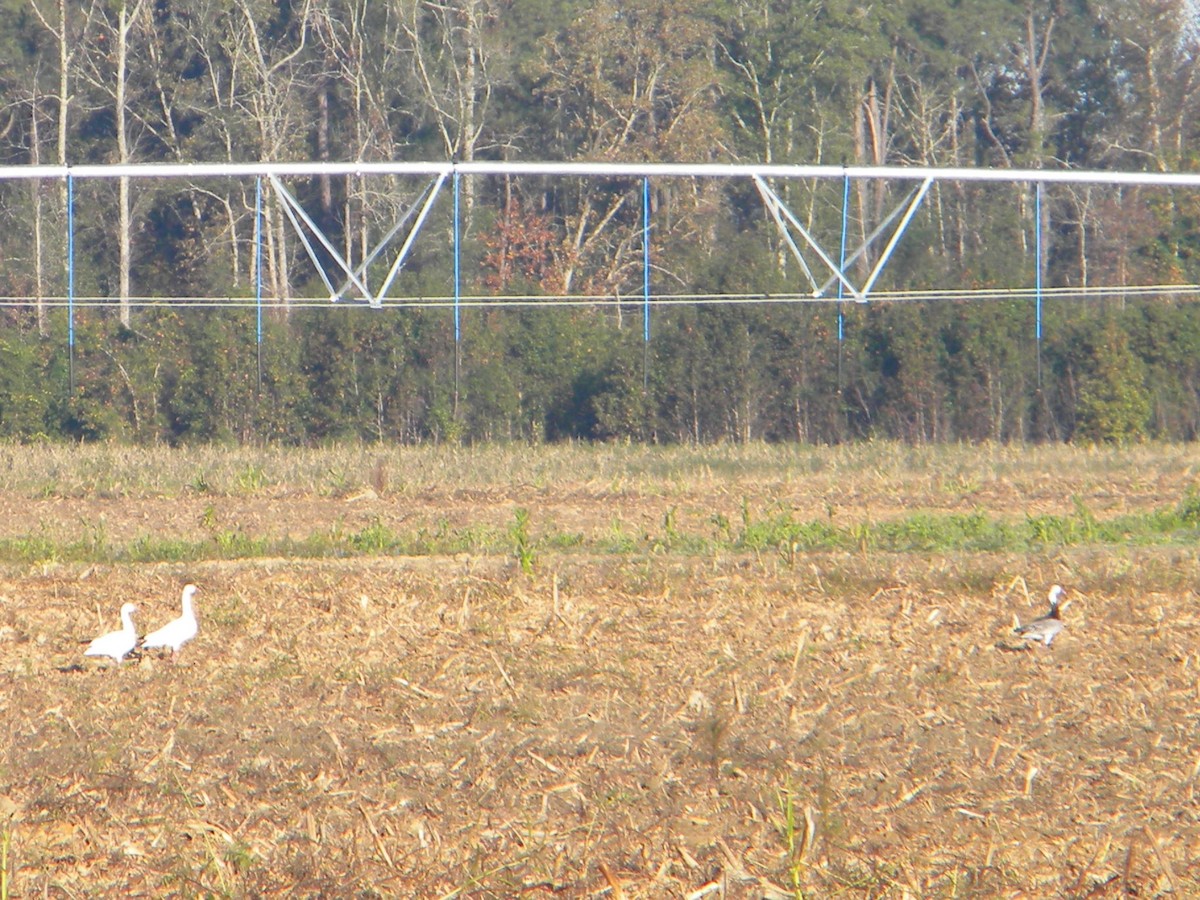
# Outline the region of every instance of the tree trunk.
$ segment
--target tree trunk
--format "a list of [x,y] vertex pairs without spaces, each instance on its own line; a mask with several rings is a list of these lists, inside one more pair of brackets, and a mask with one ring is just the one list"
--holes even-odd
[[[140,0],[131,15],[127,12],[126,4],[122,4],[119,11],[116,38],[117,67],[115,93],[116,133],[119,164],[126,165],[133,161],[128,136],[126,86],[128,67],[128,37],[141,8]],[[129,176],[121,175],[118,180],[119,199],[118,204],[119,286],[120,322],[127,328],[131,326],[131,306],[130,302],[132,257],[132,206]]]
[[[32,198],[33,220],[34,288],[36,308],[36,319],[38,334],[44,338],[47,333],[44,280],[44,253],[42,236],[43,224],[42,197],[42,185],[39,180],[31,179],[30,184]],[[38,124],[38,98],[35,90],[30,105],[31,118],[30,127],[30,163],[35,166],[40,164],[40,140]]]

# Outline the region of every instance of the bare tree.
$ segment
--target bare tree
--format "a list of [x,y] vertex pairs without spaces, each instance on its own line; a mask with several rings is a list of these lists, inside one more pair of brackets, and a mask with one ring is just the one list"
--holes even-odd
[[1178,167],[1186,156],[1194,136],[1190,130],[1200,114],[1200,9],[1190,0],[1110,0],[1099,10],[1122,46],[1129,86],[1139,101],[1130,105],[1129,115],[1121,118],[1123,133],[1106,135],[1109,151],[1116,155],[1148,155],[1157,171],[1166,171]]
[[[489,21],[496,15],[495,0],[407,0],[403,26],[411,56],[414,82],[441,138],[445,154],[452,160],[469,162],[475,159],[484,134],[493,85],[489,72],[490,49],[487,39]],[[464,216],[469,229],[475,203],[475,185],[468,182],[464,196]]]
[[[144,0],[138,0],[132,9],[122,1],[111,16],[99,15],[97,25],[105,43],[112,47],[112,59],[104,54],[89,54],[84,57],[83,77],[98,94],[110,98],[113,108],[116,151],[115,162],[124,165],[134,161],[137,139],[131,132],[131,124],[135,119],[130,110],[134,101],[130,94],[130,73],[131,42],[145,36]],[[131,326],[131,303],[133,212],[130,178],[122,174],[118,179],[118,296],[120,320],[125,327]],[[135,29],[142,29],[142,35],[135,34]]]
[[[33,220],[33,271],[37,332],[44,337],[47,333],[45,294],[45,253],[43,245],[43,221],[44,217],[42,181],[30,179],[30,185]],[[29,98],[30,131],[30,163],[35,166],[41,163],[41,145],[39,121],[41,114],[39,107],[40,96],[35,86]]]
[[[189,11],[190,20],[187,35],[189,49],[203,65],[203,78],[194,98],[184,100],[181,112],[203,123],[196,139],[204,144],[202,152],[209,157],[231,162],[242,159],[246,144],[245,133],[251,126],[236,104],[240,70],[228,52],[227,41],[233,30],[229,19],[238,12],[229,8],[227,3],[213,1],[193,4]],[[249,262],[243,266],[239,223],[255,208],[245,186],[239,183],[222,192],[197,186],[193,190],[220,208],[223,224],[216,230],[215,241],[206,244],[205,252],[209,257],[219,256],[223,248],[227,248],[233,286],[241,285],[243,276],[252,281],[256,275],[254,254],[248,254]]]
[[[233,109],[255,124],[254,147],[260,159],[275,160],[302,153],[303,122],[307,115],[306,102],[311,95],[315,76],[307,42],[313,13],[312,0],[292,12],[294,17],[288,40],[269,45],[264,39],[263,25],[252,0],[239,0],[228,23],[231,31],[225,36],[226,48],[234,73],[230,85]],[[268,197],[265,207],[265,249],[267,256],[267,278],[273,294],[286,302],[292,296],[286,220],[282,209]]]
[[[395,160],[400,148],[395,120],[397,113],[414,115],[406,106],[405,88],[410,72],[409,33],[403,10],[362,0],[350,0],[336,16],[332,7],[315,12],[313,29],[323,57],[322,82],[319,95],[318,153],[331,154],[334,140],[330,137],[330,96],[336,93],[341,99],[337,112],[345,145],[339,150],[342,157],[360,160]],[[350,262],[363,259],[372,250],[372,225],[390,226],[399,214],[403,189],[396,179],[387,178],[379,189],[379,181],[347,176],[342,209],[344,256]],[[333,206],[332,190],[328,180],[322,185],[323,204]],[[389,52],[376,52],[380,46],[389,48]]]
[[[680,0],[646,0],[624,5],[604,0],[585,13],[562,39],[548,45],[543,65],[541,99],[554,111],[562,133],[557,137],[568,153],[591,159],[618,160],[719,158],[727,155],[727,138],[717,113],[717,74],[713,64],[715,38],[711,25]],[[572,208],[561,210],[567,225],[563,252],[564,291],[579,277],[594,291],[619,292],[625,279],[640,268],[639,204],[630,185],[614,185],[607,191],[581,188]],[[657,234],[659,241],[698,241],[718,200],[712,184],[692,182],[659,188],[655,199],[664,214]]]
[[[143,9],[143,0],[138,0],[131,13],[123,2],[119,8],[116,32],[117,68],[115,90],[116,133],[118,161],[123,165],[134,161],[128,129],[129,118],[127,96],[129,61],[129,36]],[[119,301],[121,322],[126,328],[131,326],[131,309],[130,305],[132,256],[132,207],[129,176],[122,175],[118,180]]]
[[[43,28],[51,34],[57,49],[58,75],[57,93],[51,96],[57,105],[56,136],[56,161],[61,167],[68,164],[68,142],[73,96],[73,79],[75,75],[75,58],[78,44],[89,28],[96,6],[94,0],[86,6],[73,35],[68,22],[66,0],[57,0],[54,17],[50,18],[36,0],[30,0],[31,9]],[[44,329],[44,312],[41,305],[41,274],[44,270],[42,256],[44,244],[41,233],[44,222],[41,217],[40,192],[35,199],[35,227],[37,234],[35,241],[35,265],[39,286],[39,307],[38,314],[39,330]],[[65,179],[60,186],[60,206],[64,221],[68,198],[68,190]],[[67,254],[63,253],[63,284],[67,281],[67,268],[70,264]],[[36,121],[38,100],[36,92],[31,100],[31,114]],[[32,130],[35,153],[40,154],[36,123]]]

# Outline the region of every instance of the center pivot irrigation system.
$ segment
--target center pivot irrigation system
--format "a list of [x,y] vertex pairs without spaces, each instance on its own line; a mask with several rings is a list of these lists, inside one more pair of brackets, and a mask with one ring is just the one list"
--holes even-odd
[[[263,190],[272,189],[328,292],[328,302],[350,301],[378,309],[388,306],[453,307],[455,342],[461,340],[461,311],[465,306],[588,305],[615,298],[570,296],[466,297],[461,293],[461,179],[494,176],[626,180],[642,185],[642,303],[645,341],[650,341],[651,306],[682,303],[854,301],[863,304],[873,299],[1026,298],[1036,302],[1036,341],[1042,342],[1043,194],[1046,185],[1089,185],[1200,189],[1200,174],[1057,170],[864,166],[545,162],[297,162],[289,163],[207,163],[0,167],[0,180],[28,179],[65,180],[67,199],[67,295],[47,303],[69,308],[69,342],[74,343],[74,310],[77,305],[110,305],[114,299],[75,297],[75,183],[85,179],[256,179],[255,243],[258,274],[254,298],[127,298],[131,305],[257,305],[260,345],[263,306],[309,302],[263,297]],[[745,179],[753,183],[768,214],[807,282],[807,289],[788,294],[704,295],[654,294],[651,276],[652,235],[651,182],[668,179]],[[932,186],[940,181],[1002,183],[1034,187],[1036,247],[1035,284],[1026,288],[875,292],[876,283]],[[357,265],[351,264],[284,183],[284,178],[399,176],[427,179],[426,187]],[[438,298],[392,297],[390,293],[430,213],[449,182],[453,205],[453,294]],[[801,180],[840,180],[843,186],[840,244],[830,251],[788,206],[773,185]],[[901,182],[910,188],[905,197],[855,249],[847,246],[851,182],[861,179]],[[1098,290],[1135,295],[1200,295],[1200,284],[1107,287]],[[855,284],[850,269],[876,244],[884,242],[864,280]],[[366,271],[390,250],[395,253],[384,280],[372,287]],[[1054,289],[1053,293],[1079,295],[1088,289]],[[838,341],[843,337],[843,317],[839,314]]]

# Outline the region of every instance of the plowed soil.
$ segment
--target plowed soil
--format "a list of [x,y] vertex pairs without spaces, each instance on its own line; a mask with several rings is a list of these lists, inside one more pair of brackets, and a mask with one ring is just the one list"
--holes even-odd
[[[700,532],[714,512],[733,517],[747,495],[813,514],[851,518],[960,507],[1016,516],[1070,508],[1074,491],[1102,515],[1174,501],[1189,484],[1190,469],[1159,476],[1145,467],[1104,483],[1070,484],[1071,473],[1033,472],[1019,487],[992,481],[937,495],[926,481],[727,484],[711,471],[645,491],[563,482],[521,493],[506,485],[467,493],[446,488],[332,498],[293,490],[273,497],[0,497],[3,537],[37,532],[61,540],[100,526],[111,543],[147,534],[200,535],[215,525],[263,535],[304,534],[330,523],[506,527],[516,507],[528,508],[536,553],[530,573],[509,553],[322,559],[242,559],[136,565],[47,561],[0,570],[0,815],[6,840],[10,897],[1039,897],[1200,896],[1200,681],[1200,560],[1193,546],[1060,548],[1039,555],[685,552],[660,537],[665,527]],[[85,641],[116,626],[119,603],[134,600],[142,632],[173,618],[184,582],[197,582],[201,634],[174,660],[147,653],[114,667],[81,656]],[[1056,581],[1068,587],[1067,627],[1051,648],[1021,648],[1011,627],[1045,611],[1045,591]],[[618,527],[632,538],[624,551],[600,552],[592,537]],[[557,550],[549,532],[584,534],[582,545]]]

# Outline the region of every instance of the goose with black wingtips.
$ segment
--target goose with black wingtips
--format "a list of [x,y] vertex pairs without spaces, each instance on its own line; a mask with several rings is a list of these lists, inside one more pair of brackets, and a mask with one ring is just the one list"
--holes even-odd
[[1050,609],[1048,613],[1035,619],[1024,625],[1017,625],[1013,631],[1027,641],[1039,642],[1049,648],[1055,638],[1065,626],[1061,618],[1060,610],[1066,605],[1061,603],[1064,590],[1061,585],[1056,584],[1051,587],[1049,594]]

